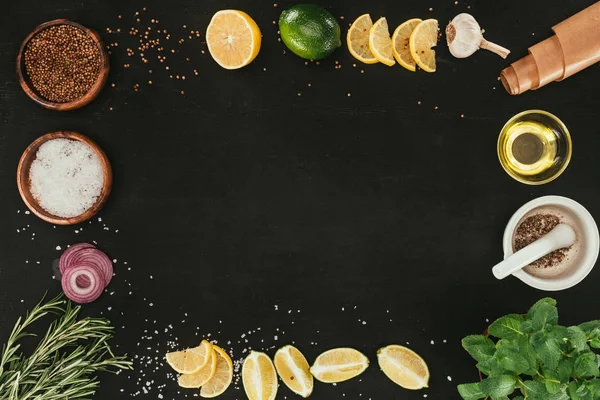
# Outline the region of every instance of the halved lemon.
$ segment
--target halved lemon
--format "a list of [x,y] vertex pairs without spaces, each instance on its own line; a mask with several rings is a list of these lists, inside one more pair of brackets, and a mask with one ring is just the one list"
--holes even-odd
[[359,375],[367,369],[369,365],[369,361],[367,357],[355,349],[349,348],[337,348],[325,352],[318,356],[310,370],[313,376],[318,380],[325,383],[336,383],[348,380]]
[[427,388],[430,375],[427,364],[417,353],[403,346],[397,345],[390,345],[379,350],[377,354],[379,366],[386,376],[394,382],[405,389],[416,390]]
[[371,18],[369,14],[363,14],[354,21],[347,33],[347,45],[350,52],[357,60],[367,64],[374,64],[380,61],[374,56],[369,47],[369,42],[370,30],[373,25]]
[[227,353],[221,348],[215,345],[213,345],[217,359],[215,372],[212,378],[201,387],[200,396],[204,398],[213,398],[218,396],[225,392],[232,382],[233,374],[233,364],[231,359]]
[[237,69],[250,64],[259,53],[261,44],[261,33],[257,24],[249,15],[242,11],[236,10],[220,10],[212,18],[206,32],[206,42],[210,53],[214,60],[222,67],[228,69]]
[[406,21],[397,27],[392,36],[392,49],[394,57],[399,64],[406,69],[414,72],[416,69],[416,64],[411,54],[409,41],[412,33],[415,28],[422,20],[418,18],[414,18]]
[[167,353],[166,356],[167,363],[177,372],[183,374],[192,374],[197,372],[205,366],[209,362],[212,349],[212,345],[204,339],[198,347],[187,349],[183,351],[179,351]]
[[242,379],[245,392],[249,400],[274,400],[276,396],[278,387],[277,374],[274,366],[270,358],[264,353],[253,351],[244,361],[242,368]]
[[213,348],[210,353],[208,363],[202,368],[198,372],[191,374],[184,374],[179,376],[178,381],[179,386],[185,388],[199,388],[206,383],[215,375],[217,363],[217,358],[216,353]]
[[411,56],[419,67],[426,72],[436,72],[436,67],[435,50],[432,49],[437,45],[439,27],[438,26],[438,21],[434,19],[427,19],[418,24],[414,29],[410,37],[409,44]]
[[305,398],[310,396],[313,390],[314,384],[313,377],[310,372],[310,367],[305,357],[298,349],[288,344],[277,351],[274,358],[274,363],[278,374],[287,387],[295,393]]
[[392,46],[392,42],[390,37],[388,24],[386,18],[383,17],[374,23],[370,30],[369,41],[369,47],[374,56],[382,63],[389,66],[393,66],[395,63],[393,56]]

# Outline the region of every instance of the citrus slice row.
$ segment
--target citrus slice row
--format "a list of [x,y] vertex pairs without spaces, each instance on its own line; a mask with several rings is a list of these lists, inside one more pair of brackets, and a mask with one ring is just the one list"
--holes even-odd
[[348,380],[359,375],[367,369],[369,365],[369,361],[367,357],[355,349],[347,348],[339,348],[327,351],[318,356],[310,370],[313,376],[318,380],[325,383],[336,383]]
[[179,376],[178,381],[179,386],[185,388],[199,388],[206,383],[216,374],[217,358],[214,348],[211,351],[209,360],[207,364],[197,372],[192,374],[183,374]]
[[428,383],[430,375],[427,365],[423,359],[415,352],[403,346],[395,345],[391,345],[378,350],[378,362],[380,367],[387,377],[395,383],[406,389],[417,390],[428,387]]
[[401,66],[410,71],[416,71],[416,63],[413,58],[410,51],[410,37],[415,28],[422,20],[418,18],[413,18],[403,23],[397,27],[392,36],[392,49],[394,57]]
[[232,382],[233,376],[233,364],[229,355],[221,348],[215,345],[213,345],[216,355],[217,360],[215,373],[211,379],[203,385],[200,392],[200,396],[204,398],[213,398],[218,396],[225,392]]
[[274,363],[278,374],[286,386],[295,393],[305,398],[311,395],[314,385],[313,377],[310,372],[310,367],[305,357],[297,348],[288,345],[283,347],[276,352],[274,359]]
[[370,49],[369,44],[370,29],[374,25],[369,14],[363,14],[354,21],[347,33],[347,44],[351,55],[361,62],[368,64],[374,64],[380,61],[375,57]]
[[435,50],[432,49],[437,45],[439,27],[438,26],[438,21],[434,19],[429,19],[421,22],[415,27],[410,37],[409,44],[411,56],[419,67],[426,72],[436,72],[436,67]]
[[187,349],[183,351],[179,351],[167,353],[166,356],[167,363],[177,372],[183,374],[192,374],[201,370],[209,361],[212,350],[212,345],[204,339],[198,347]]
[[374,23],[370,30],[369,41],[369,47],[374,56],[382,63],[388,66],[393,66],[395,62],[392,49],[392,42],[390,37],[388,24],[386,18],[384,16]]
[[274,400],[278,391],[277,374],[275,368],[270,358],[265,354],[260,352],[252,351],[249,356],[245,358],[242,368],[242,377],[244,389],[249,400]]

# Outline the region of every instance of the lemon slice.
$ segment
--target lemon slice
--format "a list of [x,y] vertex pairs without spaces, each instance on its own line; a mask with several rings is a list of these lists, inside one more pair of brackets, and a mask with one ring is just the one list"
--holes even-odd
[[405,389],[416,390],[427,388],[430,375],[427,364],[420,356],[413,351],[405,347],[398,345],[390,345],[379,350],[377,354],[379,366],[386,376],[394,382]]
[[212,345],[204,339],[198,347],[187,349],[183,351],[171,352],[166,354],[167,363],[177,372],[183,374],[192,374],[197,372],[205,366],[209,362],[210,354],[212,351]]
[[198,372],[191,374],[184,374],[179,376],[178,381],[179,386],[185,388],[199,388],[206,383],[215,375],[217,363],[217,358],[216,353],[213,348],[211,350],[208,363],[202,368]]
[[419,67],[426,72],[436,72],[436,67],[435,50],[432,49],[437,45],[439,27],[438,26],[438,21],[434,19],[427,19],[418,24],[414,29],[410,37],[409,44],[411,56]]
[[213,345],[216,357],[216,369],[212,378],[201,387],[200,396],[204,398],[213,398],[218,396],[225,392],[232,382],[233,374],[233,364],[231,359],[227,353],[221,348],[215,345]]
[[374,64],[380,61],[374,56],[369,47],[369,42],[370,30],[373,25],[371,18],[369,14],[363,14],[354,21],[347,33],[347,45],[351,55],[361,62],[368,64]]
[[226,69],[237,69],[245,66],[251,63],[258,54],[261,46],[261,33],[259,28],[255,21],[247,14],[241,11],[235,10],[220,10],[212,18],[206,32],[206,42],[210,53],[214,60],[222,67]]
[[411,34],[417,25],[423,21],[418,18],[416,18],[406,21],[396,28],[392,36],[392,49],[394,57],[399,64],[406,69],[414,72],[416,69],[416,64],[411,55],[409,42]]
[[366,370],[369,365],[369,361],[367,357],[355,349],[347,348],[337,348],[325,352],[318,356],[310,370],[313,376],[318,380],[325,383],[335,383],[345,381],[355,377],[359,375]]
[[314,383],[307,360],[298,349],[290,345],[283,347],[277,351],[274,358],[274,362],[278,375],[290,390],[299,395],[306,398],[310,396],[313,390]]
[[369,37],[369,47],[374,56],[381,62],[387,66],[391,66],[395,64],[392,49],[392,43],[389,32],[389,28],[385,17],[382,17],[371,26]]
[[278,387],[277,374],[270,358],[265,354],[260,352],[252,351],[248,357],[244,361],[242,368],[242,379],[245,392],[249,400],[274,400],[276,396]]

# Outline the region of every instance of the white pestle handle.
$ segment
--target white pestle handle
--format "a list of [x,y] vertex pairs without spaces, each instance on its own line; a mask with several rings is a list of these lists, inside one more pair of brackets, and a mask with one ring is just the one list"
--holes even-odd
[[568,247],[574,244],[576,238],[576,234],[570,225],[560,223],[547,234],[541,238],[513,254],[492,268],[492,272],[497,279],[503,279],[528,265],[534,261],[558,249]]

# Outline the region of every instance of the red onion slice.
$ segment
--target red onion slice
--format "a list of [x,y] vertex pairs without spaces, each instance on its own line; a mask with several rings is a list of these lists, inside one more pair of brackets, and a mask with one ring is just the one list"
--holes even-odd
[[109,284],[113,275],[113,265],[111,260],[101,251],[95,248],[85,248],[79,250],[73,254],[69,261],[69,265],[67,266],[67,270],[82,263],[92,264],[99,268],[104,278],[105,285]]
[[95,248],[94,246],[88,243],[78,243],[70,246],[63,252],[60,258],[59,263],[59,267],[61,274],[64,274],[65,270],[69,268],[72,264],[71,261],[74,255],[79,251],[86,248]]
[[[89,303],[97,299],[102,293],[105,286],[103,276],[96,267],[84,264],[75,266],[66,270],[62,277],[61,282],[64,293],[69,299],[77,303],[82,304]],[[85,285],[82,285],[84,282],[89,284]]]

